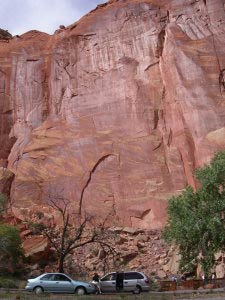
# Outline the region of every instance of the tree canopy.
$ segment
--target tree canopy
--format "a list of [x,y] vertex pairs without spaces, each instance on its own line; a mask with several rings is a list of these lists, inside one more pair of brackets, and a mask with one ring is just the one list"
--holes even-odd
[[5,195],[1,193],[0,194],[0,216],[4,213],[6,209],[7,199]]
[[10,260],[14,266],[16,264],[18,260],[22,253],[21,246],[21,241],[19,233],[19,231],[16,227],[7,225],[0,225],[0,256],[1,260]]
[[180,268],[183,271],[192,271],[199,262],[202,267],[203,271],[207,277],[211,273],[215,262],[215,253],[225,250],[225,151],[216,154],[209,165],[202,167],[195,172],[196,178],[199,183],[199,188],[195,191],[190,186],[186,187],[182,194],[176,197],[172,197],[169,201],[168,206],[168,223],[164,231],[164,236],[167,241],[178,246],[181,255]]

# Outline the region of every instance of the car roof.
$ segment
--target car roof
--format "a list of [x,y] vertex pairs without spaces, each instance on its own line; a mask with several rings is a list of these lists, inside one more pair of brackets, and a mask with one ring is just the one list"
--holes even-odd
[[114,272],[116,271],[110,272],[105,274],[104,276],[109,274],[122,273],[139,273],[143,275],[146,275],[144,273],[139,271],[133,270],[129,271],[120,271]]
[[63,275],[69,278],[70,278],[70,276],[64,273],[54,272],[47,272],[49,273],[44,273],[38,276],[39,277],[47,275]]
[[64,273],[56,272],[47,272],[49,273],[45,273],[41,275],[53,274],[57,274],[69,276]]

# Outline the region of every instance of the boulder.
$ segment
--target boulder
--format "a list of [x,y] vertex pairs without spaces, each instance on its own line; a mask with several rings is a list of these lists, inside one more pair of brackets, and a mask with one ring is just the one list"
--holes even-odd
[[128,242],[128,238],[125,236],[119,236],[119,237],[116,241],[116,245],[123,245],[127,243]]
[[221,264],[217,265],[215,269],[216,273],[216,278],[224,278],[225,276],[225,266],[222,262]]
[[50,246],[48,241],[47,238],[46,238],[42,236],[29,236],[28,238],[23,241],[22,246],[24,253],[25,258],[30,261],[34,262],[38,262],[41,258],[47,258],[49,254]]
[[167,277],[166,272],[162,270],[158,270],[157,272],[157,276],[161,279],[165,279]]
[[106,252],[102,249],[100,249],[98,253],[98,259],[100,259],[100,260],[104,258],[105,258],[106,254]]
[[221,261],[223,257],[223,254],[220,252],[219,252],[215,254],[215,260],[217,261]]
[[128,227],[124,227],[122,230],[122,232],[130,234],[134,234],[133,235],[137,233],[137,229],[135,228]]
[[21,240],[22,239],[23,239],[27,236],[32,234],[32,230],[28,229],[23,231],[20,233]]
[[130,261],[135,258],[138,254],[138,252],[136,251],[130,251],[126,253],[122,253],[121,256],[124,262],[128,263]]

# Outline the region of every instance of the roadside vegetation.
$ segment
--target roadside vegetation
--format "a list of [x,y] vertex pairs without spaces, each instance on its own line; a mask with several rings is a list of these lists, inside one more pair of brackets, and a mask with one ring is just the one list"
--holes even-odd
[[7,210],[7,198],[4,194],[0,193],[0,221],[2,218],[3,213]]
[[182,194],[176,197],[172,197],[169,201],[168,208],[168,223],[164,231],[164,237],[168,242],[177,246],[181,255],[180,266],[181,272],[195,272],[197,265],[201,265],[205,277],[209,277],[214,272],[213,268],[215,263],[215,254],[225,250],[225,151],[216,154],[209,165],[203,167],[197,170],[195,174],[198,185],[196,192],[191,186],[186,187]]
[[[3,214],[7,211],[7,199],[4,194],[0,194],[0,274],[2,275],[16,272],[17,267],[21,257],[22,257],[22,252],[21,241],[19,232],[18,228],[10,225],[4,224]],[[12,282],[13,281],[0,277],[0,287],[15,287]]]
[[16,227],[8,225],[0,225],[0,257],[2,261],[7,261],[11,263],[14,268],[18,262],[18,261],[22,254],[21,243],[20,234],[19,236],[19,231]]
[[208,300],[212,299],[213,300],[217,299],[220,300],[224,299],[224,293],[210,293],[210,292],[202,294],[198,293],[180,294],[166,293],[158,294],[144,293],[140,295],[125,294],[107,295],[86,295],[82,296],[70,295],[66,295],[46,294],[37,296],[33,294],[17,293],[4,293],[0,294],[0,299],[15,300],[42,300],[40,299],[47,300],[76,300],[80,299],[85,300],[139,300],[186,300],[191,299],[200,300],[205,299],[203,300]]
[[10,278],[1,276],[0,279],[0,288],[11,289],[17,289],[18,287],[17,283],[15,282],[15,278]]

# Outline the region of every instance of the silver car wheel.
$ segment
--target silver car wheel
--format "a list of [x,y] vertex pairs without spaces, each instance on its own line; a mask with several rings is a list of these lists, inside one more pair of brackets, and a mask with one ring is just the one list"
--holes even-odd
[[43,293],[43,289],[41,287],[37,287],[34,289],[34,293],[37,295],[39,295]]
[[77,295],[84,295],[85,293],[85,291],[83,287],[78,287],[75,292]]
[[140,294],[141,292],[142,291],[140,286],[136,286],[135,291],[134,289],[133,294]]

